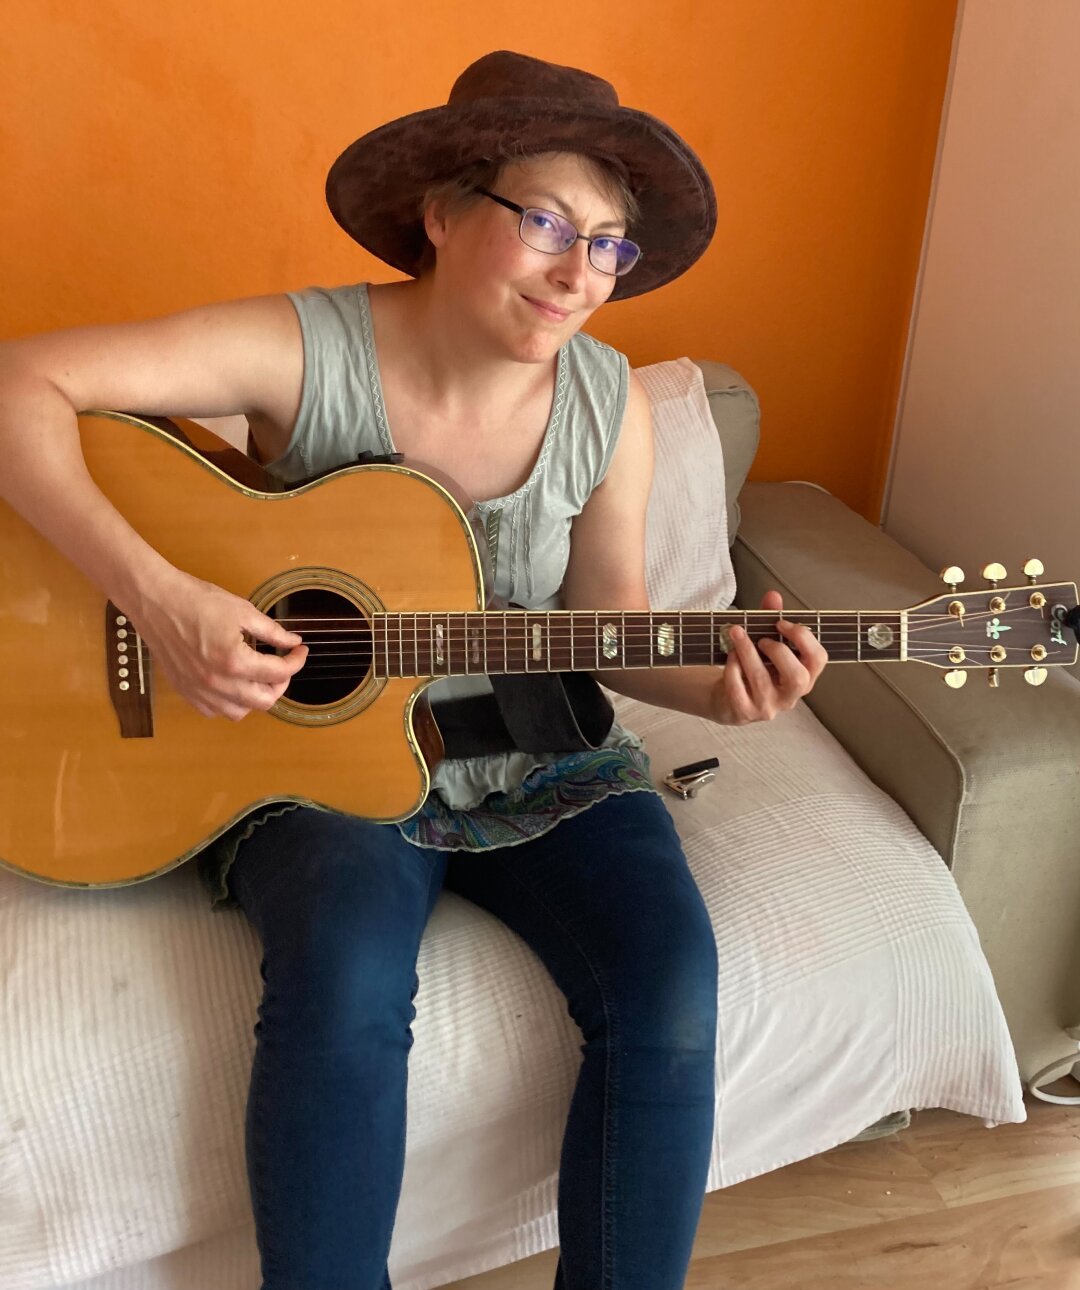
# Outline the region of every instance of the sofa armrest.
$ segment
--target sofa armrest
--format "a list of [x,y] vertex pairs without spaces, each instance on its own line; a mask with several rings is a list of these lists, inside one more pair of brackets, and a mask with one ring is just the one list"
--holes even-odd
[[[1080,684],[1068,669],[1056,668],[1038,689],[1025,684],[1019,671],[1002,671],[1000,688],[992,690],[978,673],[959,692],[945,686],[940,669],[913,664],[870,663],[828,667],[806,702],[868,775],[904,809],[948,863],[977,927],[1027,1074],[1039,1059],[1062,1055],[1061,1028],[1080,1021]],[[812,485],[756,483],[742,490],[742,526],[733,551],[741,605],[756,607],[765,589],[775,586],[792,606],[827,609],[903,609],[942,592],[939,579],[910,553],[830,495]]]

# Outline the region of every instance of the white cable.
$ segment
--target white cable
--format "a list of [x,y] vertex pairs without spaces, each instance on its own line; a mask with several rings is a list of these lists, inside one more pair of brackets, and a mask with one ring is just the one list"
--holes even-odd
[[[1070,1073],[1074,1066],[1080,1065],[1075,1053],[1051,1063],[1036,1073],[1028,1082],[1028,1089],[1033,1096],[1045,1102],[1061,1105],[1080,1105],[1080,1094],[1073,1096],[1063,1096],[1044,1092],[1040,1086],[1043,1082],[1052,1082]],[[1076,1046],[1080,1052],[1080,1043]]]

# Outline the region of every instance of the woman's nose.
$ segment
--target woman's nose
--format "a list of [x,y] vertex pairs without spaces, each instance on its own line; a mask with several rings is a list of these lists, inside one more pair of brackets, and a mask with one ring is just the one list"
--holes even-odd
[[553,259],[552,271],[556,279],[572,290],[580,290],[590,270],[590,263],[588,258],[589,246],[585,240],[579,239],[563,253]]

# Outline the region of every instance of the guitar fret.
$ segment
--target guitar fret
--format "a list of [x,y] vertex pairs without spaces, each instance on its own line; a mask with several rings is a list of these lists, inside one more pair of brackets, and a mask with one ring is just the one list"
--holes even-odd
[[416,676],[420,675],[419,654],[419,633],[418,616],[414,612],[413,617],[413,642],[414,654],[412,674]]
[[512,628],[519,616],[515,613],[505,613],[504,641],[507,655],[506,662],[506,670],[511,673],[516,670],[512,661],[513,656],[512,651],[513,639]]
[[599,611],[594,611],[594,637],[595,659],[595,666],[596,670],[600,670],[600,636]]
[[862,618],[861,611],[856,611],[856,661],[862,661],[861,649],[862,641]]

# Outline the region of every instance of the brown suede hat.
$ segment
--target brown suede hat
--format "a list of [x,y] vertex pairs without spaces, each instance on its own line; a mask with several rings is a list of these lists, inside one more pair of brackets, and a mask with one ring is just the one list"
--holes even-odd
[[613,164],[624,173],[642,212],[629,233],[642,248],[642,259],[628,275],[618,278],[610,300],[637,296],[673,280],[691,266],[707,248],[716,226],[716,203],[712,184],[699,158],[673,130],[646,112],[620,106],[614,86],[589,73],[503,50],[484,56],[465,69],[455,82],[446,105],[410,114],[373,130],[350,145],[333,164],[326,182],[326,197],[331,213],[348,234],[385,263],[416,277],[427,239],[418,212],[425,191],[477,161],[510,159],[533,152],[562,151],[585,153]]

